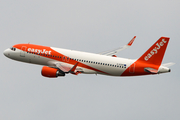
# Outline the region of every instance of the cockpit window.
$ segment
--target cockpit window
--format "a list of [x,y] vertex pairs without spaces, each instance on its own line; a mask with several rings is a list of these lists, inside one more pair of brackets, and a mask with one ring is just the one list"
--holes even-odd
[[16,51],[16,48],[12,47],[10,49],[14,51]]

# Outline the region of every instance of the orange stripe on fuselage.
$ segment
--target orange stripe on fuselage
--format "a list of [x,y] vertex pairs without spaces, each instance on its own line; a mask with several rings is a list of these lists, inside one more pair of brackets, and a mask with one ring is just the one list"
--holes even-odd
[[[74,65],[77,63],[77,61],[72,59],[70,61],[70,58],[67,56],[60,53],[50,48],[51,47],[37,45],[31,44],[19,44],[12,46],[18,49],[23,50],[23,51],[33,53],[37,55],[52,59],[58,61],[63,62]],[[110,74],[103,71],[97,69],[89,66],[78,61],[78,68],[79,67],[80,67],[92,70],[106,74]],[[26,47],[26,49],[22,49],[22,47]],[[69,58],[69,59],[68,63],[66,60]],[[57,57],[58,55],[59,57],[59,58]]]
[[[158,66],[153,64],[149,64],[141,61],[136,60],[138,61],[135,62],[123,72],[121,76],[134,76],[145,75],[152,74],[147,72],[144,70],[144,68],[148,68],[149,67],[154,69],[158,69],[160,67]],[[132,72],[131,69],[134,69]]]

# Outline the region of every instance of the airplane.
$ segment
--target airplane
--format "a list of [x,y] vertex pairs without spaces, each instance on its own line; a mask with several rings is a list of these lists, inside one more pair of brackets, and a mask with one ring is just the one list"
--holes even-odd
[[18,61],[34,64],[43,65],[41,72],[42,76],[52,78],[56,78],[59,76],[64,76],[69,73],[76,75],[81,74],[99,74],[113,76],[131,76],[150,75],[171,72],[171,68],[167,68],[175,63],[167,63],[161,65],[167,46],[170,38],[166,37],[162,37],[157,40],[140,58],[136,59],[131,59],[121,58],[116,56],[119,52],[131,46],[135,40],[136,36],[134,36],[129,43],[123,46],[116,49],[104,52],[98,54],[79,51],[59,48],[53,47],[44,46],[32,44],[17,44],[9,48],[4,51],[4,55],[9,58]]

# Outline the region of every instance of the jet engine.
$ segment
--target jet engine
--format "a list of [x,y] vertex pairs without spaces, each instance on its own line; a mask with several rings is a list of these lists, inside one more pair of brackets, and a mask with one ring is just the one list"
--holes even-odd
[[65,73],[61,73],[58,69],[45,66],[43,67],[41,72],[42,76],[52,78],[57,78],[59,76],[65,76]]

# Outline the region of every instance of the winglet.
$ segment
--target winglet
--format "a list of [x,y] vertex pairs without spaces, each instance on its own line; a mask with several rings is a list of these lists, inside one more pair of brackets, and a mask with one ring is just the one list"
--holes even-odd
[[130,46],[132,45],[136,37],[135,35],[127,45]]
[[78,61],[70,70],[69,72],[71,73],[75,73],[74,72],[78,64]]
[[78,75],[78,74],[82,72],[78,71],[75,72],[77,65],[78,67],[78,61],[69,71],[68,73],[75,74],[73,75]]

